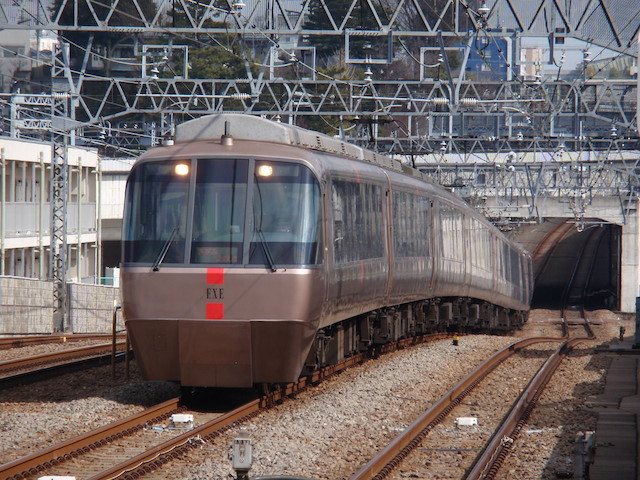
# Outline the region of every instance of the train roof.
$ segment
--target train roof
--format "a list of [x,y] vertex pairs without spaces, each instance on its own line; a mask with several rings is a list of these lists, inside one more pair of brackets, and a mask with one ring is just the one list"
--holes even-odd
[[[377,165],[384,168],[413,177],[436,187],[451,201],[466,205],[464,201],[433,181],[430,177],[416,169],[398,160],[321,133],[312,131],[296,126],[273,121],[260,117],[245,114],[221,113],[201,117],[179,124],[176,128],[175,139],[176,143],[182,143],[217,140],[224,142],[225,137],[231,144],[235,140],[244,140],[266,142],[291,146],[328,153]],[[490,224],[489,220],[475,209],[469,207],[478,217],[483,219]],[[501,236],[506,237],[503,233],[499,232]]]
[[220,139],[225,135],[233,139],[259,141],[283,144],[324,152],[379,165],[385,168],[416,177],[428,182],[433,183],[426,175],[394,158],[357,146],[340,139],[292,125],[276,122],[260,117],[243,114],[222,113],[200,117],[176,126],[175,142],[183,142]]

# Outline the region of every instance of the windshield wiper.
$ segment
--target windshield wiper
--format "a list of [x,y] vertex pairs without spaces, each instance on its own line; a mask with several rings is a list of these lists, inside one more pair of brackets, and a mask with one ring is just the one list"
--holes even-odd
[[256,231],[258,235],[259,239],[264,251],[267,261],[272,272],[277,272],[277,267],[274,262],[273,257],[271,253],[270,248],[267,243],[264,234],[261,229],[257,229]]
[[169,238],[164,244],[162,249],[153,265],[152,270],[154,271],[158,271],[160,265],[164,260],[166,256],[171,245],[176,237],[179,230],[178,224],[172,231]]

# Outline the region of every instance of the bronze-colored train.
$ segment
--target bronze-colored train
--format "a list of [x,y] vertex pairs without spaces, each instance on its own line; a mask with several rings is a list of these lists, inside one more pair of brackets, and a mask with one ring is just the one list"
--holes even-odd
[[509,240],[477,212],[415,170],[398,161],[314,132],[246,115],[220,114],[189,121],[177,127],[175,144],[149,150],[133,167],[127,185],[123,239],[122,289],[124,318],[140,368],[147,379],[179,381],[183,386],[238,387],[295,381],[304,370],[338,361],[373,344],[438,329],[509,330],[525,322],[533,286],[530,255]]

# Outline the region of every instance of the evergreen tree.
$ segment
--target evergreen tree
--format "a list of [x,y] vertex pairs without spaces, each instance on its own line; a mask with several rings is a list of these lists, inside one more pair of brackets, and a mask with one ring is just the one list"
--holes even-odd
[[[377,30],[379,26],[375,23],[375,18],[367,2],[363,0],[324,0],[325,9],[321,0],[312,0],[309,6],[309,13],[303,28],[310,30],[335,30],[331,18],[338,29],[344,24],[344,28],[356,30]],[[344,36],[337,35],[310,35],[309,44],[315,47],[319,59],[323,62],[344,47]],[[361,56],[364,49],[371,41],[353,36],[350,40],[350,54],[352,58]],[[351,9],[353,1],[356,2]]]
[[[132,2],[119,2],[113,12],[109,5],[99,2],[91,2],[91,10],[86,2],[77,2],[77,19],[74,3],[63,0],[54,0],[51,9],[53,15],[60,13],[59,24],[68,26],[77,24],[83,26],[99,26],[98,22],[106,21],[109,17],[108,24],[112,26],[123,26],[140,27],[145,25],[140,16],[136,7]],[[93,32],[81,31],[62,31],[61,35],[70,45],[72,67],[78,68],[85,55],[85,49],[90,45],[89,40],[93,36],[91,48],[95,51],[97,46],[105,49],[107,59],[114,57],[114,48],[127,42],[132,43],[131,37],[118,33],[97,30]],[[153,0],[138,0],[138,5],[147,19],[153,18],[158,8]],[[105,73],[109,76],[109,63],[108,60],[105,64]],[[61,11],[64,2],[64,7]]]

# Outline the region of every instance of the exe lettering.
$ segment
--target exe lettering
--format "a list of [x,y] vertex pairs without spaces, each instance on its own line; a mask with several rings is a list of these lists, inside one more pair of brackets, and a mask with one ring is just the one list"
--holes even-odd
[[223,288],[207,288],[207,299],[212,299],[223,300],[224,290]]

